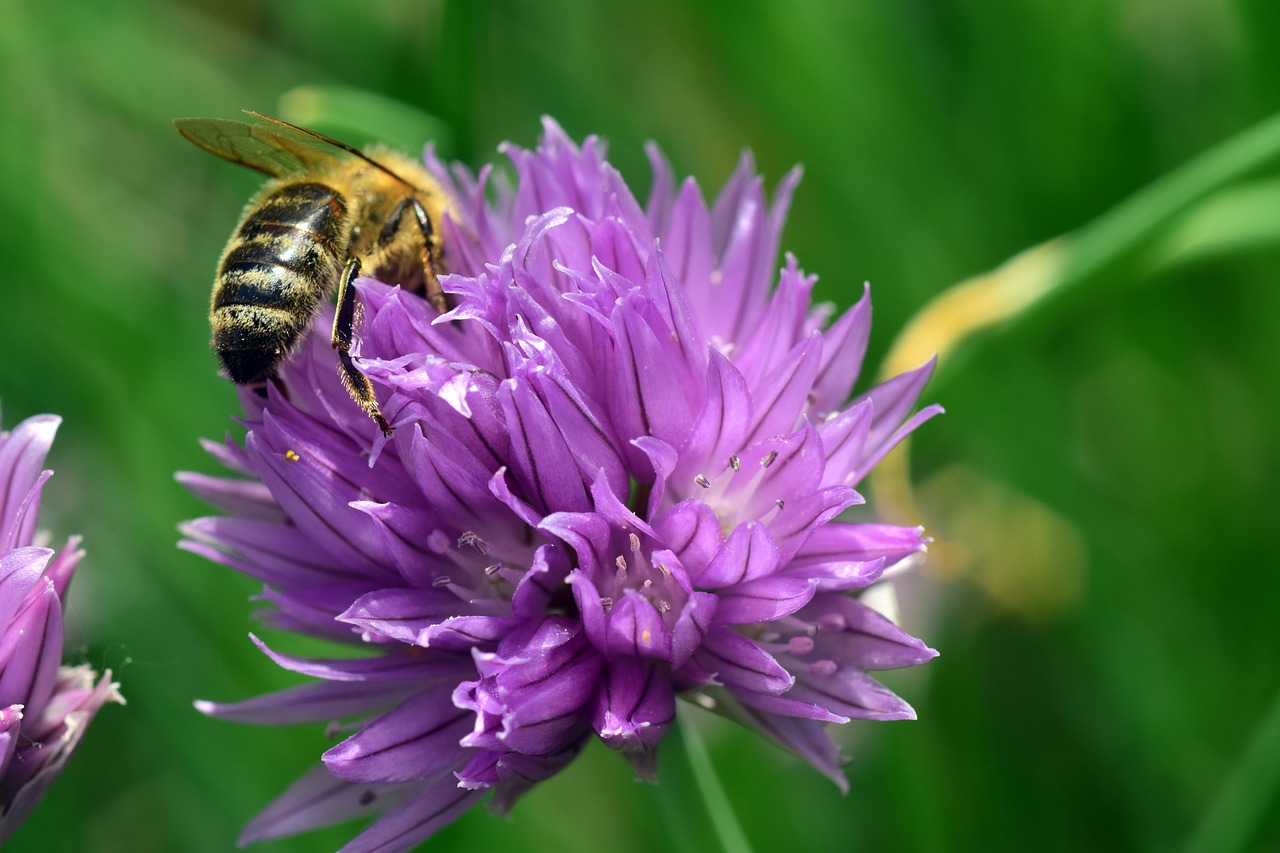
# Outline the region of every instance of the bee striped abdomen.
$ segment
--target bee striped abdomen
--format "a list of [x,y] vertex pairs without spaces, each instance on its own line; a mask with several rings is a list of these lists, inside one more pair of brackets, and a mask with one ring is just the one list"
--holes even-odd
[[334,189],[319,183],[305,182],[286,185],[268,196],[249,213],[233,237],[220,267],[212,302],[213,343],[231,380],[242,384],[267,379],[293,347],[318,307],[320,298],[336,284],[345,253],[346,203]]

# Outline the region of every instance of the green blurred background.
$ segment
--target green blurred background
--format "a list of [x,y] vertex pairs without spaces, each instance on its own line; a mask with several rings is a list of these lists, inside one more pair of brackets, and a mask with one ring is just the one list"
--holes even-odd
[[[256,177],[195,150],[170,129],[173,117],[281,111],[281,96],[298,86],[352,87],[390,100],[358,99],[323,126],[358,144],[377,134],[413,147],[435,134],[452,157],[477,166],[505,139],[531,146],[547,113],[577,138],[597,132],[642,199],[649,181],[641,144],[650,138],[712,193],[748,145],[770,184],[797,162],[806,168],[783,244],[821,277],[819,296],[847,304],[871,281],[876,312],[870,365],[879,364],[898,330],[940,291],[1029,247],[1083,226],[1179,165],[1280,109],[1280,7],[1271,0],[911,0],[459,2],[345,2],[224,0],[0,3],[0,273],[4,426],[45,410],[64,415],[42,522],[59,536],[82,531],[89,554],[69,599],[69,658],[113,669],[130,704],[103,710],[72,763],[10,849],[60,851],[227,851],[240,827],[326,747],[321,728],[265,729],[205,720],[190,707],[194,698],[232,700],[297,682],[250,647],[252,582],[175,550],[177,522],[207,511],[172,481],[175,469],[216,470],[196,442],[233,428],[234,393],[216,374],[204,318],[214,262]],[[938,544],[921,578],[902,590],[904,620],[942,654],[923,671],[888,675],[921,715],[917,723],[850,724],[850,795],[748,733],[708,724],[703,737],[755,850],[1280,849],[1279,573],[1275,561],[1280,295],[1280,173],[1263,168],[1119,253],[1063,298],[966,348],[925,394],[949,410],[923,430],[912,449],[916,500]],[[683,752],[666,750],[661,787],[637,785],[623,761],[597,747],[499,820],[479,809],[440,834],[426,849],[627,851],[718,849]],[[355,832],[349,827],[258,847],[264,851],[329,851]]]

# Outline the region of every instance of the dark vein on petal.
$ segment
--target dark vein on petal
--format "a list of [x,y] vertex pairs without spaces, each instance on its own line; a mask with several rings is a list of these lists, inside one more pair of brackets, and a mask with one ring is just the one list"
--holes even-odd
[[[426,813],[423,818],[394,836],[388,838],[380,844],[378,849],[386,850],[401,849],[396,843],[419,832],[421,827],[430,823],[449,810],[453,808],[467,798],[476,796],[477,792],[467,789],[457,788],[458,794],[452,798],[440,803],[438,808]],[[370,830],[377,826],[377,822],[370,826]]]
[[515,418],[522,442],[521,447],[533,479],[533,486],[539,501],[540,507],[544,512],[550,510],[543,488],[541,477],[536,454],[530,443],[522,408],[517,401],[513,391],[512,402]]
[[421,742],[438,734],[443,730],[460,722],[473,713],[469,711],[463,710],[431,728],[423,731],[412,738],[396,742],[375,750],[364,752],[352,759],[350,763],[364,762],[373,758],[410,745]]

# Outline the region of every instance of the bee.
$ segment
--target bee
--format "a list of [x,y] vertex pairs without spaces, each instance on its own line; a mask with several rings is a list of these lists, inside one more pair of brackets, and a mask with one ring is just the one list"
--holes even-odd
[[182,136],[215,155],[263,173],[270,178],[248,204],[219,261],[211,301],[212,344],[227,377],[237,384],[261,387],[273,377],[298,344],[324,299],[337,292],[337,307],[330,340],[338,354],[340,379],[354,401],[388,437],[393,431],[379,409],[371,382],[354,365],[350,352],[357,311],[354,281],[363,269],[387,281],[421,289],[441,314],[447,309],[439,281],[442,249],[435,227],[447,208],[446,192],[421,164],[379,145],[363,152],[324,135],[249,110],[250,122],[208,118],[177,119],[173,124]]

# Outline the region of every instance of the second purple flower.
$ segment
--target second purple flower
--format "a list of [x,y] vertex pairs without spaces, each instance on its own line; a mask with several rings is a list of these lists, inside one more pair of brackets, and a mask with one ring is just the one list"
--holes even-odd
[[44,546],[45,535],[37,529],[43,487],[53,473],[42,468],[62,419],[53,415],[40,415],[23,420],[9,432],[0,432],[0,845],[4,845],[40,801],[72,755],[97,712],[107,703],[124,702],[109,670],[99,675],[86,665],[61,666],[64,642],[63,603],[83,553],[78,536],[70,538],[58,552]]
[[406,850],[492,791],[498,810],[567,764],[590,736],[599,737],[652,779],[656,749],[676,716],[676,696],[689,695],[756,728],[845,785],[826,723],[912,718],[911,708],[866,673],[926,662],[937,654],[854,597],[891,565],[925,548],[921,529],[839,521],[841,512],[862,501],[855,486],[899,440],[940,408],[913,411],[932,363],[853,397],[871,325],[868,296],[833,322],[830,306],[811,306],[813,281],[789,255],[777,271],[780,232],[798,172],[785,179],[770,206],[747,158],[710,207],[692,179],[676,186],[663,159],[651,151],[655,182],[646,206],[638,203],[593,138],[577,146],[549,121],[537,150],[506,149],[519,178],[513,190],[428,159],[454,200],[443,230],[452,311],[441,317],[419,296],[368,278],[358,282],[364,313],[357,354],[396,433],[386,440],[339,386],[324,317],[265,400],[245,394],[247,437],[209,450],[244,478],[184,477],[193,490],[231,514],[191,522],[186,547],[263,581],[273,627],[357,644],[376,654],[352,659],[301,659],[265,649],[280,664],[317,682],[233,705],[202,704],[209,714],[252,722],[350,721],[354,732],[250,825],[244,840],[276,837],[371,811],[383,813],[347,850]]

